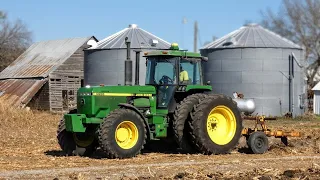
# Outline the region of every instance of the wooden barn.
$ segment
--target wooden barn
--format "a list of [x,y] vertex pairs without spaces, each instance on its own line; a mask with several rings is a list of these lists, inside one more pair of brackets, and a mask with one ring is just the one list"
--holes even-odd
[[92,37],[78,38],[74,38],[58,40],[44,41],[33,44],[10,65],[0,73],[0,102],[4,103],[8,103],[14,106],[25,107],[27,106],[36,109],[45,110],[49,110],[53,112],[64,112],[68,111],[76,106],[76,97],[77,89],[83,84],[83,66],[84,54],[83,50],[96,44],[97,40],[93,35]]

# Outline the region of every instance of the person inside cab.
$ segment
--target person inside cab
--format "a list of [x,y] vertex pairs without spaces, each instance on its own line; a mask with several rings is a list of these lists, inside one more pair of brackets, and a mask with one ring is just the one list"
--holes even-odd
[[181,65],[180,64],[180,69],[179,80],[181,84],[188,84],[189,80],[188,72],[186,70],[185,71]]

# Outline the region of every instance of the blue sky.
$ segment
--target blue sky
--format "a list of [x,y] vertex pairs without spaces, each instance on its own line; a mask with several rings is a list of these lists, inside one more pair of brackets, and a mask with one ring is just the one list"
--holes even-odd
[[[93,0],[89,1],[75,0],[61,0],[49,1],[31,0],[25,1],[17,0],[3,1],[1,3],[0,9],[6,11],[12,20],[19,18],[25,22],[33,33],[33,37],[34,41],[68,38],[71,37],[79,37],[95,35],[99,40],[123,29],[133,23],[146,30],[170,42],[177,42],[186,49],[193,50],[193,24],[196,19],[198,21],[200,40],[202,44],[207,41],[211,41],[212,36],[220,37],[242,26],[247,19],[253,22],[260,22],[261,19],[260,10],[264,10],[268,7],[276,11],[280,8],[281,0],[259,0],[227,0],[223,1],[211,0],[184,1],[176,0],[149,1],[143,0],[139,1],[113,0]],[[182,25],[182,20],[185,16],[187,23]]]

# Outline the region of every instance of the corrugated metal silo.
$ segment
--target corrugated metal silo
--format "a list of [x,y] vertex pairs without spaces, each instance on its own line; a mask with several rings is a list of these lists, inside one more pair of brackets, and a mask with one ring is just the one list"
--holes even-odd
[[303,52],[301,47],[286,39],[256,24],[250,24],[240,28],[213,42],[203,47],[200,51],[203,56],[207,56],[209,60],[204,64],[204,77],[206,81],[210,80],[214,91],[217,93],[222,93],[231,96],[233,92],[240,92],[244,94],[245,98],[253,98],[256,103],[256,110],[254,114],[278,116],[283,115],[289,111],[289,56],[293,54],[295,58],[294,63],[293,93],[291,106],[294,115],[298,115],[304,112],[304,99],[306,91],[306,86],[303,63]]
[[144,86],[145,82],[145,77],[146,71],[145,58],[141,56],[143,56],[144,52],[148,51],[152,49],[167,49],[170,47],[170,43],[140,28],[136,24],[132,24],[128,27],[98,42],[97,45],[85,51],[84,68],[84,84],[94,86],[101,84],[109,85],[113,85],[124,84],[124,63],[126,59],[126,49],[125,38],[128,37],[128,39],[131,43],[131,58],[133,66],[133,76],[132,78],[134,83],[135,69],[135,55],[137,50],[141,51],[140,56],[140,63],[139,84]]
[[313,113],[319,115],[320,113],[320,82],[318,82],[312,89],[313,93],[314,91],[313,100]]

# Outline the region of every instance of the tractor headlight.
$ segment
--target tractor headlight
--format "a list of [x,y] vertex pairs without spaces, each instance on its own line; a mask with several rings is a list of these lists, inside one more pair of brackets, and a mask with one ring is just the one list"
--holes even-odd
[[82,98],[80,100],[80,105],[85,105],[85,100],[86,99]]

